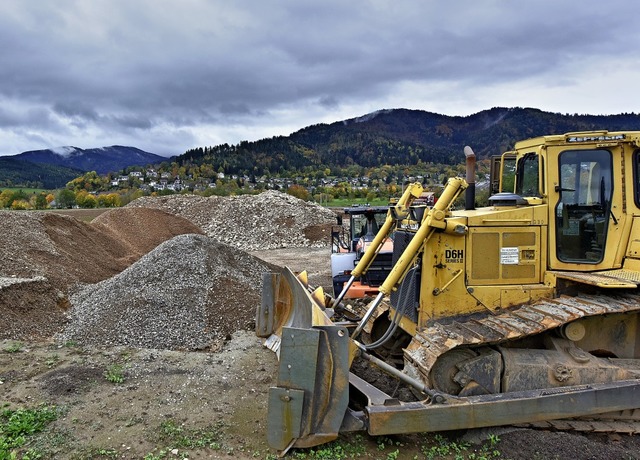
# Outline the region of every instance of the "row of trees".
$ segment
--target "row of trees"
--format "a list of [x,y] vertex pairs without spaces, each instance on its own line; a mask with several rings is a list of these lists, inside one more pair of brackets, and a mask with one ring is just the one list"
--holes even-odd
[[54,199],[54,195],[42,192],[29,194],[22,190],[17,190],[5,189],[0,192],[0,208],[8,208],[16,210],[27,209],[46,209]]
[[[222,196],[259,193],[267,189],[280,190],[307,201],[314,201],[325,204],[335,200],[347,200],[371,202],[399,196],[407,182],[418,180],[431,191],[437,192],[449,177],[464,175],[464,164],[450,165],[418,162],[413,166],[392,166],[387,164],[377,167],[365,168],[356,164],[337,170],[330,168],[309,168],[294,176],[290,174],[278,175],[230,177],[219,178],[212,165],[169,162],[160,165],[154,174],[154,181],[161,173],[168,174],[170,181],[180,179],[184,188],[178,192],[173,190],[157,190],[150,186],[143,175],[132,177],[116,186],[111,183],[114,177],[126,176],[133,171],[146,172],[146,168],[128,168],[117,175],[111,174],[101,176],[94,171],[88,172],[69,181],[64,189],[54,192],[27,193],[21,190],[4,190],[0,195],[0,208],[19,209],[45,209],[50,207],[65,208],[79,207],[86,208],[122,206],[143,195],[167,195],[177,193],[192,193],[205,196],[217,195]],[[483,180],[489,169],[489,160],[479,160],[477,182]],[[344,176],[335,176],[341,172]]]
[[28,193],[22,190],[5,189],[0,192],[0,208],[16,210],[42,210],[53,207],[60,208],[69,208],[78,207],[85,208],[108,207],[117,207],[121,206],[123,201],[122,196],[118,193],[112,193],[95,195],[83,190],[75,191],[65,188],[54,193],[50,192],[36,192]]

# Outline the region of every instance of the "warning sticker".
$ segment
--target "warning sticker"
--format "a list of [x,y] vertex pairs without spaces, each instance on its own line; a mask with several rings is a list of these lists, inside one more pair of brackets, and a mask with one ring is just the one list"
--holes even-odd
[[511,265],[519,263],[519,249],[516,247],[502,247],[500,254],[500,263],[504,265]]

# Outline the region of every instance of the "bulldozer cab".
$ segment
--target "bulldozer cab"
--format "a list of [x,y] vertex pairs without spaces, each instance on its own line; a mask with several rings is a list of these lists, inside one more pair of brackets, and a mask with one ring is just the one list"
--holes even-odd
[[513,192],[514,188],[515,171],[516,163],[516,154],[513,152],[506,152],[501,155],[495,155],[491,157],[490,170],[490,194],[493,195],[502,192]]
[[365,240],[372,241],[386,217],[388,207],[371,208],[371,207],[359,212],[350,212],[350,226],[351,240],[355,249],[355,245],[360,238],[365,238]]
[[354,205],[353,206],[344,208],[343,213],[348,219],[347,227],[343,226],[342,216],[340,216],[339,225],[332,230],[332,253],[341,253],[356,252],[356,247],[360,238],[366,237],[368,241],[372,241],[385,220],[388,210],[388,206],[380,206]]
[[[546,136],[517,143],[514,153],[492,160],[502,166],[492,168],[492,180],[493,188],[502,191],[514,191],[516,196],[522,197],[527,205],[548,205],[548,269],[591,271],[621,268],[625,252],[619,248],[627,246],[625,237],[631,229],[631,223],[627,218],[629,212],[639,209],[628,192],[638,193],[636,181],[630,182],[628,178],[637,177],[637,139],[630,134],[596,133],[589,135],[571,133],[561,136]],[[496,179],[494,169],[499,172],[510,171],[506,165],[510,158],[516,159],[516,165],[511,174],[503,174]],[[509,189],[509,184],[514,182],[516,187]]]
[[[360,260],[369,244],[373,241],[386,219],[389,207],[385,206],[354,205],[343,209],[344,215],[348,217],[348,225],[346,229],[341,225],[336,229],[332,231],[332,242],[331,267],[334,291],[334,295],[338,295],[350,277],[351,273]],[[364,297],[376,294],[377,288],[385,278],[391,267],[391,255],[393,244],[392,239],[388,238],[386,247],[382,249],[377,261],[369,271],[360,278],[358,283],[349,292],[348,297]]]

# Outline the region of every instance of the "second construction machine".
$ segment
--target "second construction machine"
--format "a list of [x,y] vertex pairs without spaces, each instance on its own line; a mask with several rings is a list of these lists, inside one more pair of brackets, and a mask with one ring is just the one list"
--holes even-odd
[[[332,228],[331,239],[331,273],[334,293],[336,297],[343,291],[344,285],[350,278],[354,269],[368,248],[374,240],[388,213],[388,206],[355,205],[343,209],[342,214],[349,219],[348,229],[343,228],[341,215],[338,219],[338,225]],[[356,279],[352,280],[350,286],[343,295],[344,299],[362,298],[377,295],[379,287],[386,278],[392,267],[393,240],[390,235],[379,246],[375,257],[364,273]]]
[[[605,422],[635,431],[640,417],[640,142],[640,132],[595,131],[539,137],[519,142],[497,162],[492,183],[504,184],[505,161],[515,158],[515,171],[508,180],[514,188],[491,195],[488,207],[474,208],[474,154],[467,148],[467,179],[451,178],[433,208],[414,213],[411,200],[422,192],[419,183],[409,188],[394,207],[354,272],[365,273],[380,243],[394,230],[393,267],[374,300],[362,311],[356,311],[318,290],[310,293],[303,274],[295,275],[289,270],[265,276],[262,306],[257,311],[256,331],[279,356],[278,384],[269,390],[269,444],[282,453],[292,447],[308,447],[335,439],[340,432],[363,430],[373,435],[462,429],[501,425],[558,421],[568,427]],[[395,385],[379,386],[383,379],[370,380],[372,367],[412,390],[394,394]],[[466,209],[453,210],[454,203],[464,192]],[[357,375],[364,366],[369,366],[367,377]]]

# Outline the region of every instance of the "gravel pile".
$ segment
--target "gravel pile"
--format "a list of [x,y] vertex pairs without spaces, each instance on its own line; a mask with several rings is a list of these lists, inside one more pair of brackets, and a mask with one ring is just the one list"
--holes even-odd
[[262,285],[262,273],[274,270],[266,262],[201,235],[181,235],[163,243],[118,275],[96,284],[87,286],[70,297],[72,307],[69,322],[59,339],[109,346],[118,345],[175,350],[214,349],[235,331],[252,328],[256,309],[260,302]]
[[8,211],[0,213],[2,228],[0,236],[0,315],[2,326],[0,330],[0,339],[14,339],[19,340],[48,338],[60,331],[66,319],[66,311],[69,307],[68,293],[77,283],[96,283],[119,273],[162,242],[178,234],[203,232],[188,220],[160,210],[139,208],[135,209],[117,209],[106,211],[98,222],[89,224],[71,217],[49,212]]
[[336,215],[331,211],[280,192],[269,191],[261,194],[232,197],[205,197],[182,195],[138,199],[131,206],[107,211],[89,223],[51,212],[0,212],[3,229],[0,236],[0,317],[7,320],[0,330],[0,339],[19,340],[49,338],[63,330],[66,340],[108,345],[121,345],[173,349],[197,349],[210,347],[236,330],[250,328],[260,297],[263,272],[272,270],[267,263],[244,252],[286,248],[327,248]]
[[226,197],[203,197],[191,195],[175,195],[163,197],[141,197],[127,206],[154,208],[158,208],[185,218],[196,224],[209,236],[228,245],[248,251],[293,247],[321,247],[329,245],[331,225],[336,223],[336,216],[333,211],[313,203],[309,203],[279,191],[267,191],[257,195],[246,195]]

